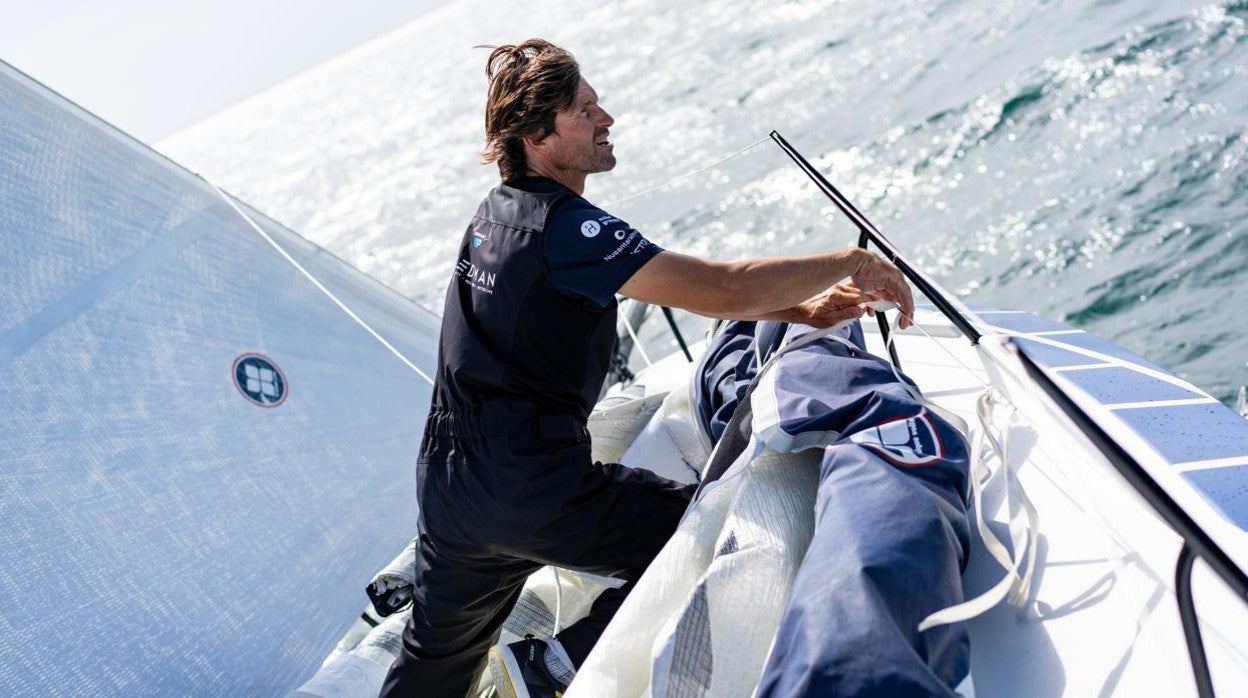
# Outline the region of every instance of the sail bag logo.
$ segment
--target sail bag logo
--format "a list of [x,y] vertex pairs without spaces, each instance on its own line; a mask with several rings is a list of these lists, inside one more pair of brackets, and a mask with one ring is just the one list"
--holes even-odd
[[483,232],[478,232],[474,231],[472,234],[473,240],[472,244],[474,249],[480,247],[483,243],[488,241],[492,234],[492,230],[487,229]]
[[871,450],[890,462],[901,467],[919,467],[934,464],[944,459],[945,451],[937,430],[926,410],[915,416],[889,421],[850,435],[850,440]]
[[239,392],[252,403],[264,407],[275,407],[283,403],[287,395],[287,386],[284,374],[269,358],[259,354],[247,353],[235,358],[232,372],[235,385]]

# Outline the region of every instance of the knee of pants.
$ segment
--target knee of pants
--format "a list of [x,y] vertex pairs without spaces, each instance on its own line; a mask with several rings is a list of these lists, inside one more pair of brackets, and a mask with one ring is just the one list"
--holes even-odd
[[488,648],[512,609],[522,590],[520,583],[507,584],[500,582],[498,586],[481,595],[458,593],[465,589],[454,587],[454,580],[448,580],[438,588],[421,588],[416,591],[411,614],[404,632],[405,644],[419,656],[442,657]]
[[489,623],[489,619],[471,618],[450,619],[446,618],[431,619],[425,616],[419,608],[414,608],[404,632],[405,643],[414,654],[424,659],[448,658],[480,648],[488,648],[492,638],[491,626],[495,629],[500,628],[505,617],[496,623]]

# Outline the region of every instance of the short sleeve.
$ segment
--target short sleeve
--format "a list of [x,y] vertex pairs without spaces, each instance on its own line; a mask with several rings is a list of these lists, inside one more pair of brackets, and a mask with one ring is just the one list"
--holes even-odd
[[555,210],[547,222],[544,251],[552,282],[563,293],[588,299],[600,307],[606,307],[618,291],[634,273],[663,250],[625,222],[578,198],[567,202]]

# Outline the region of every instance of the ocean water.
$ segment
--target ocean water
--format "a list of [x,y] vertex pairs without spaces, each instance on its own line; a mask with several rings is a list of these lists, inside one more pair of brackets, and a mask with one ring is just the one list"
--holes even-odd
[[[967,301],[1037,312],[1105,336],[1169,368],[1229,403],[1248,380],[1248,336],[1237,313],[1248,307],[1248,40],[1248,3],[1112,0],[762,3],[731,0],[700,4],[631,0],[542,4],[455,2],[156,145],[161,150],[408,296],[438,311],[461,232],[480,197],[498,179],[494,167],[479,165],[487,51],[472,47],[541,36],[572,50],[616,121],[611,133],[619,163],[614,172],[590,177],[587,194],[667,248],[722,259],[815,252],[854,243],[856,233],[769,140],[699,175],[635,196],[705,166],[778,130],[809,157],[909,258]],[[642,334],[660,355],[675,346],[659,327]]]

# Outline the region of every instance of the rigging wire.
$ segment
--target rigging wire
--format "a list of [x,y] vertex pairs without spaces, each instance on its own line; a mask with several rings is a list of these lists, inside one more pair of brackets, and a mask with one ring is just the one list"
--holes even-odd
[[[662,183],[620,199],[613,200],[602,204],[602,208],[611,208],[623,203],[639,198],[705,173],[723,163],[747,153],[767,141],[774,140],[769,134],[729,154],[710,164],[692,172],[681,175]],[[681,349],[690,363],[694,360],[669,308],[663,306],[662,310],[672,330]],[[638,337],[635,329],[626,316],[621,316],[625,327],[629,335],[648,366],[653,364]]]
[[[379,333],[351,309],[294,258],[226,193],[214,183],[202,175],[197,175],[258,234],[289,263],[353,320],[363,328],[401,361],[432,386],[434,380],[399,351]],[[699,175],[727,161],[742,155],[772,138],[765,136],[701,169],[682,175],[653,187],[604,205],[612,206],[638,198]],[[635,330],[625,317],[624,324],[647,365],[653,363],[642,346]]]
[[400,352],[389,342],[363,320],[295,259],[265,231],[223,191],[214,183],[200,175],[201,179],[210,187],[257,233],[285,259],[300,272],[353,320],[362,327],[405,364],[421,377],[432,385],[434,380]]
[[644,196],[689,179],[706,172],[723,163],[742,155],[763,143],[772,139],[770,135],[762,138],[700,169],[677,177],[660,184],[620,199],[604,203],[603,208],[613,207],[628,201]]
[[[899,316],[903,316],[911,323],[911,327],[916,328],[936,345],[958,364],[963,370],[980,384],[980,386],[986,390],[991,390],[992,386],[981,378],[979,373],[977,373],[963,362],[947,347],[941,342],[931,335],[912,317],[906,314],[898,308],[896,310]],[[901,332],[894,327],[894,331],[886,341],[890,346],[893,342],[892,334]],[[971,346],[975,346],[972,342]]]

